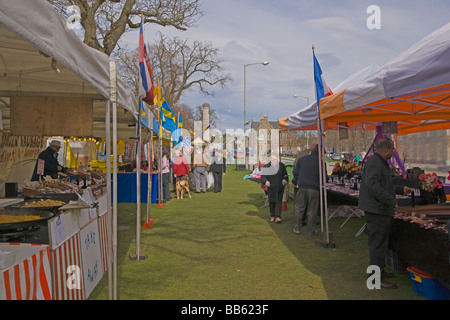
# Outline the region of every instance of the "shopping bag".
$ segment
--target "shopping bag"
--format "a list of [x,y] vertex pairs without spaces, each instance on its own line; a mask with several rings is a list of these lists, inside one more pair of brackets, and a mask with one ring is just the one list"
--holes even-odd
[[208,189],[214,186],[214,179],[212,173],[213,172],[209,172],[207,178],[207,189]]

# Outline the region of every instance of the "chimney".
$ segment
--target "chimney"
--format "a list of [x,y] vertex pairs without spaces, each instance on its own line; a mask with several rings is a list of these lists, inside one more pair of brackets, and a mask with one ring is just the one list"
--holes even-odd
[[204,139],[205,141],[209,141],[210,139],[209,132],[211,131],[208,131],[208,136],[205,136],[205,129],[209,126],[210,114],[210,106],[209,104],[205,102],[203,105],[203,114],[202,123]]

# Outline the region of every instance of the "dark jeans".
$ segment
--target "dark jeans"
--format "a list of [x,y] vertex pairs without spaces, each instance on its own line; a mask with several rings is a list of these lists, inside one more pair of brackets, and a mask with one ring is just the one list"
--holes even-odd
[[282,201],[277,201],[275,202],[269,202],[270,214],[271,217],[277,218],[277,217],[281,218],[282,208]]
[[368,236],[368,240],[370,261],[370,265],[375,265],[379,266],[381,271],[383,271],[385,264],[386,255],[388,247],[389,236],[392,223],[393,219],[392,216],[383,215],[365,212],[366,226],[366,232]]
[[221,172],[216,172],[212,171],[214,180],[214,192],[221,192],[222,188],[222,179],[223,173]]
[[171,200],[170,187],[170,172],[166,173],[162,173],[162,199],[167,201]]
[[305,213],[306,213],[307,229],[308,234],[312,234],[315,233],[315,227],[317,220],[317,214],[319,210],[320,199],[320,195],[319,190],[311,189],[298,189],[298,190],[295,196],[294,211],[294,228],[300,230]]

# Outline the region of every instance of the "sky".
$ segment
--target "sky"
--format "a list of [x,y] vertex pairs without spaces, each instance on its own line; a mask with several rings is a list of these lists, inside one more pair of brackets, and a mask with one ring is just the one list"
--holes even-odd
[[[207,41],[219,49],[224,72],[231,75],[232,81],[226,89],[215,88],[213,96],[206,96],[195,90],[186,93],[180,101],[193,108],[206,102],[219,114],[221,130],[244,128],[244,64],[257,64],[246,67],[246,121],[259,121],[263,115],[267,115],[270,121],[276,121],[300,110],[315,101],[312,45],[326,81],[332,90],[348,77],[366,67],[375,64],[381,67],[389,61],[432,32],[450,22],[450,1],[446,0],[333,0],[279,0],[275,1],[261,0],[204,0],[202,7],[204,14],[199,20],[196,27],[183,32],[167,27],[146,24],[144,36],[146,42],[154,42],[158,30],[171,37],[175,36],[192,41]],[[374,13],[366,11],[371,4],[379,7],[379,29],[368,29],[367,20],[372,18]],[[123,40],[130,48],[137,47],[138,34],[130,31]],[[266,61],[270,63],[266,66],[259,64]]]

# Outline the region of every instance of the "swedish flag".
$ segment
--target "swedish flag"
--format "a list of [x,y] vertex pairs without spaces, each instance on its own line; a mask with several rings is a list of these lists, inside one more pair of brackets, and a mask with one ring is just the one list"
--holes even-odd
[[177,128],[183,128],[183,120],[180,113],[178,113],[178,115]]
[[176,130],[176,126],[175,117],[172,110],[166,101],[165,100],[162,104],[160,113],[161,119],[161,123],[162,127],[170,131]]

